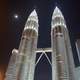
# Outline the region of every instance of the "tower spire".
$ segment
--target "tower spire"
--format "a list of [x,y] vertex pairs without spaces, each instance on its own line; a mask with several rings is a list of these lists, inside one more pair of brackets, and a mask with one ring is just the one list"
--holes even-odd
[[59,17],[63,18],[64,19],[63,15],[60,9],[56,6],[53,13],[52,18]]
[[61,25],[61,26],[66,28],[66,25],[64,17],[60,9],[56,6],[53,13],[52,18],[52,23],[51,21],[52,28],[56,28],[54,27],[59,26]]
[[29,16],[27,21],[31,19],[35,19],[33,20],[37,21],[38,24],[38,16],[36,10],[34,9]]
[[[26,29],[32,29],[35,30],[38,33],[38,16],[37,16],[37,13],[35,9],[31,13],[28,18],[25,25],[24,32]],[[35,27],[36,25],[37,27]],[[34,23],[34,24],[33,24]],[[32,25],[33,25],[33,26]]]

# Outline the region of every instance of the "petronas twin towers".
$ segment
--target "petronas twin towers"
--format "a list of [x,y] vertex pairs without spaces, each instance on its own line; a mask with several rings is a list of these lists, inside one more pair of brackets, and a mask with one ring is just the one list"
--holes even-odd
[[[34,77],[35,67],[40,60],[41,57],[44,53],[47,58],[52,68],[52,80],[77,80],[75,79],[74,68],[75,68],[74,63],[72,52],[72,51],[69,38],[68,32],[64,18],[61,12],[57,6],[54,11],[52,16],[51,29],[51,48],[44,48],[44,50],[40,48],[37,49],[38,32],[39,25],[38,22],[38,17],[36,12],[34,9],[28,18],[27,23],[26,21],[25,27],[22,34],[21,41],[19,46],[19,50],[13,49],[11,58],[9,64],[6,74],[5,80],[34,80]],[[36,57],[37,52],[42,52],[42,53],[37,61],[35,63]],[[53,61],[50,61],[46,53],[47,52],[51,52],[52,60]]]

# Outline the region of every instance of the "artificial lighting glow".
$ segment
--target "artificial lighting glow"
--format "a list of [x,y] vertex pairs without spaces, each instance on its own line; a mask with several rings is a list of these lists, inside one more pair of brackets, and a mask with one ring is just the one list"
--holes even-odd
[[28,21],[32,20],[37,22],[38,24],[38,16],[36,10],[34,9],[29,16],[27,21]]
[[52,18],[54,19],[56,17],[60,17],[64,19],[63,15],[60,9],[56,6],[56,8],[54,10]]
[[14,14],[14,18],[16,18],[17,20],[18,16],[17,14],[16,14]]
[[35,16],[36,18],[37,14],[35,8],[30,15],[31,16]]

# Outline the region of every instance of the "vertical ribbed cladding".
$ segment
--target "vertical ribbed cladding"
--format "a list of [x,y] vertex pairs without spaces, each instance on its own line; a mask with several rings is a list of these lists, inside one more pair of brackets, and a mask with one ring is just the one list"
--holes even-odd
[[25,46],[24,46],[27,40],[31,40],[31,37],[33,39],[34,37],[34,39],[38,37],[38,25],[39,27],[38,22],[38,17],[36,11],[35,10],[35,8],[29,16],[25,25],[25,27],[23,31],[20,44],[19,49],[19,53],[22,53],[23,49]]
[[[52,39],[53,43],[53,50],[56,51],[56,56],[59,51],[60,54],[62,49],[63,51],[61,52],[65,54],[63,54],[64,56],[64,60],[63,58],[64,62],[64,63],[63,67],[62,64],[61,67],[66,68],[64,69],[65,71],[63,71],[63,68],[62,70],[57,73],[62,74],[60,73],[59,72],[62,72],[61,71],[67,74],[66,75],[65,78],[66,76],[66,80],[75,80],[75,71],[74,73],[75,69],[73,57],[73,55],[70,42],[69,36],[68,32],[69,34],[67,27],[66,28],[66,23],[62,13],[59,9],[60,8],[56,7],[53,14],[52,19],[52,35],[53,41]],[[61,65],[58,64],[58,66],[60,66]],[[60,69],[60,67],[59,67],[59,71]],[[68,72],[65,72],[66,70]],[[60,79],[63,80],[65,79]]]
[[23,33],[23,34],[26,33],[28,37],[29,36],[32,37],[33,36],[34,37],[38,35],[38,17],[36,11],[34,10],[30,15],[28,18],[27,23],[26,21],[25,27]]
[[[64,18],[61,12],[58,7],[56,7],[52,16],[52,20],[51,25],[52,26],[51,31],[51,35],[52,49],[53,50],[52,57],[53,58],[52,61],[52,71],[53,69],[52,73],[54,73],[51,75],[54,76],[55,73],[55,78],[53,76],[53,79],[54,80],[69,80],[69,75],[68,64],[67,60],[68,62],[67,57],[66,48],[65,44],[63,29],[66,29],[66,26]],[[55,72],[54,70],[55,68]]]
[[16,65],[18,56],[18,50],[14,49],[12,50],[12,54],[10,58],[10,59],[6,73],[5,78],[4,80],[17,80],[17,63]]
[[29,16],[25,25],[25,27],[23,31],[21,40],[19,48],[19,55],[20,53],[19,62],[19,69],[18,76],[18,80],[33,80],[34,78],[35,64],[36,54],[35,50],[36,52],[37,46],[38,32],[38,18],[37,14],[35,10],[33,10],[31,14]]
[[[53,38],[54,40],[55,36],[57,37],[58,36],[62,36],[63,32],[62,33],[62,28],[66,28],[66,24],[62,13],[58,7],[56,6],[52,15],[51,30],[51,35]],[[56,44],[55,42],[53,46],[57,45]],[[55,49],[55,48],[54,47],[54,49]]]
[[62,13],[58,7],[56,7],[52,16],[52,22],[51,23],[52,29],[58,26],[61,26],[66,28],[66,24]]

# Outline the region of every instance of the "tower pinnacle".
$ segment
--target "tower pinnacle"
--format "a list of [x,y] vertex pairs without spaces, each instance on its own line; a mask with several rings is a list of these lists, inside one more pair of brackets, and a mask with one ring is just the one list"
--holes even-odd
[[25,26],[24,31],[27,29],[32,29],[36,31],[38,34],[38,18],[36,10],[34,9],[29,16],[26,22]]
[[56,6],[54,10],[54,12],[52,18],[59,17],[63,18],[64,19],[63,15],[59,8]]
[[58,7],[56,6],[53,13],[52,18],[52,24],[51,22],[52,28],[54,28],[58,26],[65,27],[66,29],[66,25],[64,17],[62,13]]
[[38,18],[36,10],[34,9],[29,16],[27,21],[31,19],[36,21],[38,24]]

